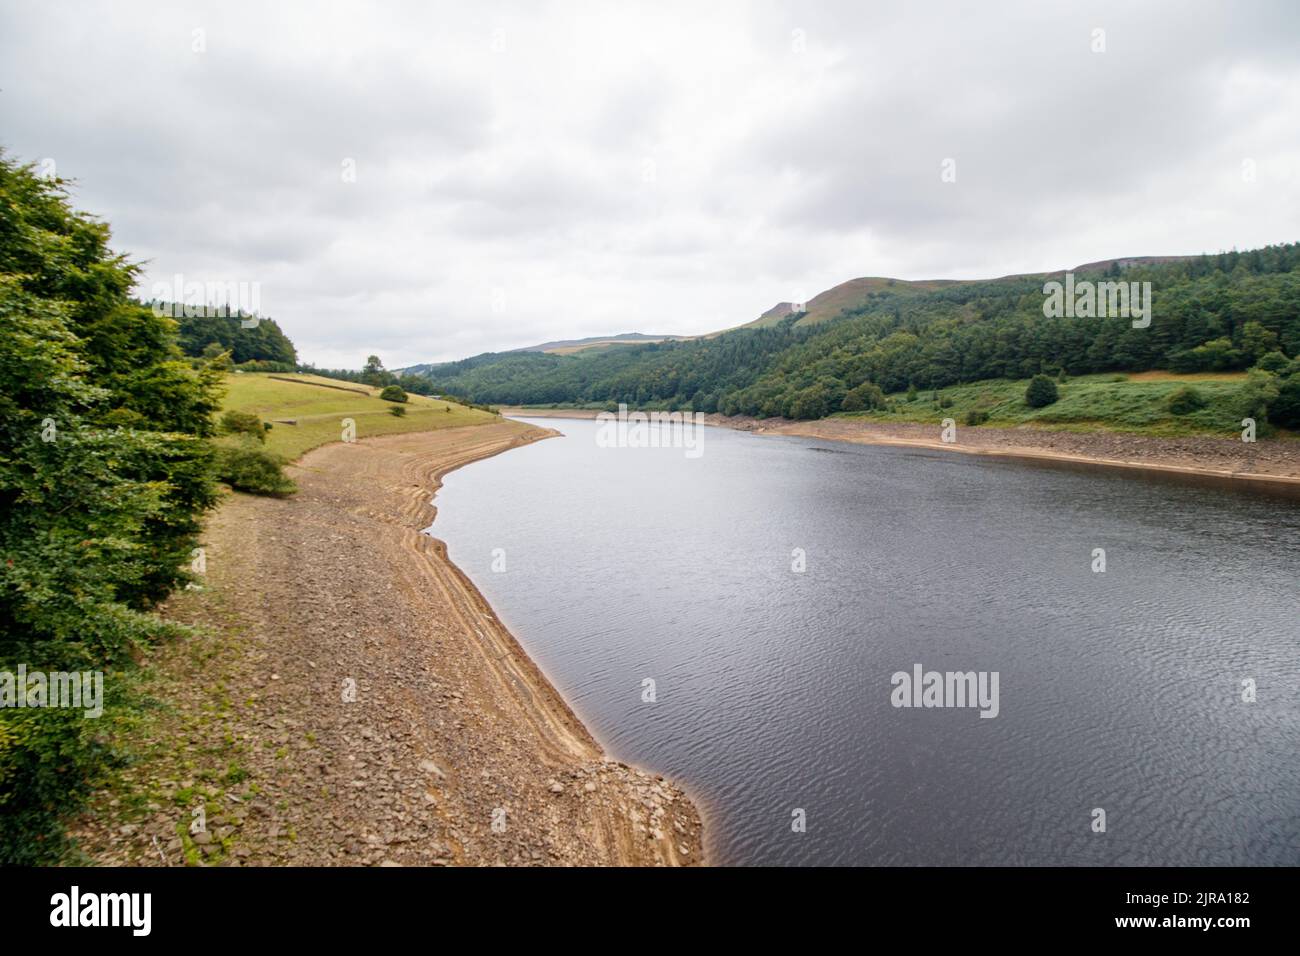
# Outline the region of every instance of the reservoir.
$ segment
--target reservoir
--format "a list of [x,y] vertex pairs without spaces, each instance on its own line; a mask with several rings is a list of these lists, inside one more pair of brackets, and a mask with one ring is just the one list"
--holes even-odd
[[[446,476],[432,530],[611,755],[662,774],[687,787],[705,814],[709,862],[717,864],[944,865],[1300,865],[1300,510],[1293,502],[1106,474],[1075,472],[937,451],[846,444],[707,428],[697,457],[673,447],[601,447],[595,421],[548,419],[533,422],[565,433],[464,467]],[[931,671],[940,682],[928,704],[922,690]]]

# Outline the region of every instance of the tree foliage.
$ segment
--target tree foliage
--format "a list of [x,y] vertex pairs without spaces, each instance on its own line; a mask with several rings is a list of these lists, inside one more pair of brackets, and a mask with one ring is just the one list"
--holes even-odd
[[1025,397],[1026,404],[1033,408],[1043,408],[1056,402],[1059,397],[1058,389],[1054,380],[1047,375],[1039,374],[1032,377],[1026,390]]
[[[109,249],[109,227],[71,209],[63,182],[45,179],[0,154],[0,671],[64,671],[129,666],[136,647],[176,631],[147,610],[188,576],[203,512],[214,504],[212,416],[220,401],[220,370],[209,365],[194,371],[176,344],[177,324],[131,299],[137,269]],[[44,708],[0,712],[0,862],[36,861],[56,855],[62,840],[58,820],[90,782],[105,756],[90,720]]]
[[[200,357],[215,343],[219,352],[230,352],[232,361],[238,364],[253,361],[279,363],[296,368],[297,355],[295,347],[273,319],[262,317],[252,317],[237,313],[225,316],[207,315],[184,316],[184,309],[174,309],[181,314],[177,317],[179,345],[186,355]],[[245,319],[253,322],[245,326]]]

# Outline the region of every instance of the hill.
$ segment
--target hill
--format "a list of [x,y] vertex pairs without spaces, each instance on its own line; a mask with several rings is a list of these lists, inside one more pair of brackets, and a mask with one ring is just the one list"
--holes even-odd
[[1067,271],[1079,274],[1099,272],[1116,272],[1136,266],[1149,266],[1183,262],[1196,258],[1191,256],[1137,256],[1102,260],[1051,273],[1010,274],[997,280],[976,279],[942,280],[907,280],[891,278],[869,277],[851,279],[819,294],[797,308],[795,303],[781,302],[741,328],[770,327],[797,311],[802,313],[797,324],[806,325],[818,324],[865,307],[872,295],[884,292],[905,293],[923,293],[963,284],[1043,278],[1062,275]]
[[[509,350],[501,353],[484,353],[494,355],[507,355],[528,352],[563,354],[574,354],[585,351],[627,345],[655,343],[666,341],[682,341],[693,337],[662,334],[658,335],[639,333],[620,333],[622,334],[552,341],[522,348]],[[424,363],[393,370],[396,374],[402,376],[425,376],[432,370],[451,363]]]
[[[900,294],[931,291],[945,286],[958,284],[965,280],[923,280],[913,281],[889,278],[867,277],[848,280],[813,297],[798,310],[797,325],[815,325],[838,317],[842,314],[865,306],[873,294],[888,292]],[[796,303],[782,302],[765,312],[757,319],[740,328],[769,327],[796,313]]]
[[[1135,328],[1131,314],[1061,318],[1045,316],[1044,275],[1018,275],[984,281],[854,279],[811,299],[806,313],[794,314],[783,303],[749,326],[695,339],[641,344],[577,353],[491,353],[426,368],[432,390],[459,395],[472,401],[517,405],[629,405],[642,408],[689,409],[733,415],[811,419],[850,410],[873,388],[893,395],[910,389],[936,391],[983,381],[1018,381],[1041,373],[1057,378],[1157,370],[1179,374],[1242,372],[1263,362],[1258,375],[1235,383],[1234,414],[1261,418],[1277,403],[1274,422],[1288,428],[1300,401],[1296,359],[1300,346],[1300,244],[1193,257],[1142,257],[1107,260],[1078,267],[1095,280],[1150,283],[1152,322]],[[1194,415],[1179,427],[1198,428]]]
[[559,354],[570,354],[588,349],[619,345],[652,343],[671,340],[681,340],[691,337],[662,334],[623,333],[618,335],[598,336],[549,342],[513,351],[526,351],[553,352]]
[[227,390],[222,409],[253,413],[273,426],[267,436],[267,449],[292,459],[317,446],[340,439],[343,418],[353,419],[357,438],[487,423],[498,419],[496,415],[450,402],[409,394],[404,417],[396,417],[390,413],[393,403],[378,398],[379,389],[310,375],[272,375],[257,373],[235,373],[225,376]]

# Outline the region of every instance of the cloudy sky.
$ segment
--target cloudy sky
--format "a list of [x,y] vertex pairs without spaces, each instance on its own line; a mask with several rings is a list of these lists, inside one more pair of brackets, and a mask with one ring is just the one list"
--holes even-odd
[[145,294],[160,279],[258,283],[263,311],[279,320],[307,362],[356,368],[373,351],[390,367],[579,336],[627,331],[697,333],[745,323],[781,299],[799,301],[850,277],[963,278],[1055,269],[1118,255],[1193,253],[1300,239],[1300,10],[1298,2],[878,3],[367,3],[47,3],[0,0],[0,145],[22,160],[52,160],[58,175],[76,179],[75,203],[112,223],[117,248],[146,264]]

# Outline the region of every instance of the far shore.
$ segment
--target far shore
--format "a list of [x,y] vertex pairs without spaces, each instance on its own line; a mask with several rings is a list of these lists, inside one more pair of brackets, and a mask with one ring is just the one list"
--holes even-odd
[[[876,422],[864,419],[840,418],[800,421],[706,414],[702,419],[706,424],[764,435],[798,436],[860,444],[896,446],[984,456],[1056,467],[1118,471],[1209,487],[1258,492],[1300,500],[1300,442],[1269,440],[1247,443],[1236,439],[1205,436],[1167,438],[1111,431],[1080,432],[1027,427],[1013,429],[957,425],[957,441],[947,444],[939,439],[939,425]],[[503,415],[526,418],[595,419],[600,410],[502,407]]]

